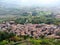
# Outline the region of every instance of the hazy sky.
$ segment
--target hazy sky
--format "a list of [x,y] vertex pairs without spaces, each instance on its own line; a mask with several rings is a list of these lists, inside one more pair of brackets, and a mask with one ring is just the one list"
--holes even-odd
[[10,4],[18,5],[23,6],[60,6],[60,0],[0,0],[0,4],[5,3],[9,5]]

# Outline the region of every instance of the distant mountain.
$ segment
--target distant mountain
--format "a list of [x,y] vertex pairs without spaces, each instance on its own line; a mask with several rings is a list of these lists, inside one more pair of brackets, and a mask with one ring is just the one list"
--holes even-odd
[[49,7],[21,7],[17,5],[13,4],[1,3],[0,4],[0,15],[21,15],[31,12],[31,13],[35,13],[36,15],[36,12],[43,11],[50,11],[54,13],[54,15],[55,15],[59,14],[60,16],[60,8],[58,7],[59,8],[55,7],[50,8],[52,7],[48,8]]

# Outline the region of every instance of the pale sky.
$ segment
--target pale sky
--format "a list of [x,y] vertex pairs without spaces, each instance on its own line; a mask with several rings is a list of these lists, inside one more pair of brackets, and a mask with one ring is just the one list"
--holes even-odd
[[[60,6],[60,0],[0,0],[0,2],[1,2],[9,4],[13,4],[25,6],[34,6],[32,5],[37,6]],[[1,4],[3,3],[0,3]]]

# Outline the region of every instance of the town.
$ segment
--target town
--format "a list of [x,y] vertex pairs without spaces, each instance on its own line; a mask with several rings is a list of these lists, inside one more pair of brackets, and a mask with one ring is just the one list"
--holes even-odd
[[51,25],[45,24],[33,24],[29,23],[22,25],[24,24],[17,24],[13,21],[8,21],[10,22],[4,22],[1,24],[0,25],[0,31],[12,32],[18,36],[22,35],[22,36],[26,35],[30,36],[34,38],[38,38],[37,39],[41,37],[42,36],[48,37],[51,38],[53,37],[54,38],[60,39],[60,34],[59,36],[60,32],[60,25],[56,26],[58,25],[49,24]]
[[0,45],[60,45],[60,0],[0,0]]

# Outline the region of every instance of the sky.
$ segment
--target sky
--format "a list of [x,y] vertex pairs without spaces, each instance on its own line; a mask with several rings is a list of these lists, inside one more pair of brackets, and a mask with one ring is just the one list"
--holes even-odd
[[[7,4],[9,5],[12,6],[13,5],[24,6],[48,6],[49,7],[60,6],[60,0],[0,0],[0,5],[3,5],[1,4],[6,5],[4,4],[8,5]],[[11,4],[11,5],[10,5],[10,4]]]

